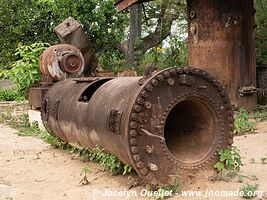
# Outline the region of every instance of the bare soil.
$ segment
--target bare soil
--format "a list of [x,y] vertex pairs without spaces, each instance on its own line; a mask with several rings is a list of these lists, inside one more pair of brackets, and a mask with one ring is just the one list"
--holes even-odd
[[[134,174],[124,176],[122,175],[113,176],[110,172],[104,171],[102,167],[97,164],[89,162],[84,163],[81,159],[68,152],[56,149],[45,143],[40,139],[33,137],[26,137],[18,136],[15,130],[0,124],[0,200],[8,199],[21,200],[27,199],[36,200],[50,200],[87,199],[85,200],[94,199],[126,199],[123,195],[120,197],[116,194],[109,196],[103,196],[106,191],[113,192],[121,191],[125,194],[133,194],[128,199],[155,199],[155,197],[144,197],[140,196],[143,186],[130,187],[139,181],[138,175]],[[261,158],[267,158],[267,122],[262,122],[258,124],[257,133],[248,135],[235,137],[234,144],[241,152],[244,164],[241,168],[240,174],[245,176],[243,183],[239,183],[237,178],[226,180],[209,181],[208,178],[189,183],[181,190],[216,191],[236,191],[247,182],[253,184],[259,184],[259,191],[267,192],[267,164],[262,163]],[[83,177],[79,175],[85,166],[89,167],[91,172],[88,176],[89,184],[82,186],[79,183]],[[203,199],[206,197],[183,197],[177,194],[169,199]],[[239,197],[222,197],[210,196],[205,199],[242,199]],[[267,194],[260,199],[267,199]]]

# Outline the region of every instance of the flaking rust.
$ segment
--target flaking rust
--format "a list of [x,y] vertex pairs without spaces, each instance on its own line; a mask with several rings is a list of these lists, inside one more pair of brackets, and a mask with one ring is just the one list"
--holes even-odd
[[40,84],[43,85],[52,85],[54,82],[66,79],[67,78],[74,77],[78,77],[82,75],[84,70],[84,59],[82,55],[79,50],[75,47],[71,45],[65,44],[61,44],[59,45],[55,45],[50,47],[44,51],[40,58],[40,62],[41,80]]
[[194,68],[180,68],[176,67],[158,71],[148,78],[144,77],[99,77],[67,79],[56,83],[50,88],[45,97],[42,109],[42,119],[45,126],[53,136],[57,136],[64,141],[93,148],[97,145],[103,147],[106,151],[115,155],[124,163],[132,166],[143,180],[156,188],[172,184],[173,178],[177,173],[184,174],[188,172],[196,173],[204,169],[211,169],[218,158],[218,150],[230,147],[233,141],[233,114],[230,102],[223,86],[207,72]]
[[55,45],[48,48],[44,51],[40,58],[40,65],[41,79],[38,84],[32,86],[29,90],[29,98],[28,98],[30,106],[36,108],[40,108],[44,97],[49,88],[56,82],[62,80],[73,77],[81,77],[84,73],[84,60],[83,56],[77,48],[71,45],[65,44],[58,44],[60,45]]

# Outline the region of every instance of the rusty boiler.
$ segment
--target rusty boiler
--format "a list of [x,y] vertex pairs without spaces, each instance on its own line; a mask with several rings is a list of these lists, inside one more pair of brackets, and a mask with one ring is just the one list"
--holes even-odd
[[224,88],[219,82],[208,73],[200,69],[175,67],[156,72],[150,77],[95,77],[71,78],[57,82],[49,89],[44,99],[41,115],[44,124],[51,134],[60,138],[66,142],[93,148],[98,145],[104,148],[106,152],[114,154],[124,163],[132,166],[143,180],[155,187],[162,187],[172,183],[174,177],[178,174],[197,173],[207,169],[213,169],[214,164],[218,159],[218,150],[230,147],[233,141],[233,114],[231,104]]

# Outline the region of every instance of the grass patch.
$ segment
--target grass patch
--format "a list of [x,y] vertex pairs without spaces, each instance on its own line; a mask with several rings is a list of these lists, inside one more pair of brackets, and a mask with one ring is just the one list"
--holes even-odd
[[248,183],[247,183],[241,187],[240,188],[239,190],[242,197],[246,199],[251,199],[255,197],[259,186],[258,184],[252,185]]
[[267,120],[267,105],[263,106],[262,105],[258,105],[254,110],[254,112],[252,116],[255,120],[260,121],[262,121]]
[[241,108],[237,113],[235,117],[234,128],[235,128],[234,130],[235,134],[241,135],[242,134],[249,133],[247,132],[252,132],[256,130],[256,122],[251,119],[251,117],[247,111],[243,108]]
[[97,163],[98,163],[102,166],[107,170],[109,170],[114,174],[122,174],[124,175],[130,173],[132,169],[132,167],[126,164],[125,166],[122,162],[121,164],[120,160],[115,155],[104,152],[104,148],[103,148],[99,146],[94,147],[96,148],[91,149],[87,147],[80,148],[76,147],[72,147],[70,151],[75,152],[85,160],[83,161],[91,161]]
[[0,89],[0,101],[15,101],[17,98],[18,95],[19,97],[18,93],[19,92],[15,89]]

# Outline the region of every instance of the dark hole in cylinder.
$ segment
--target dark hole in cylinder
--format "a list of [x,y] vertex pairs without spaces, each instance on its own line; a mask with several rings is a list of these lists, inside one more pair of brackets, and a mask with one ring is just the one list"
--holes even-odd
[[84,91],[79,98],[79,102],[83,102],[88,103],[93,95],[98,89],[100,87],[105,83],[110,80],[112,79],[102,79],[104,80],[100,80],[93,83],[88,86]]
[[48,106],[49,102],[49,98],[46,98],[43,102],[43,104],[41,108],[42,112],[46,115],[47,115],[49,111]]
[[170,112],[165,123],[165,134],[166,144],[169,150],[178,161],[188,164],[192,164],[200,162],[204,159],[209,156],[212,151],[214,151],[215,138],[217,122],[218,121],[215,112],[215,110],[201,99],[197,98],[191,98],[183,101],[177,104]]

